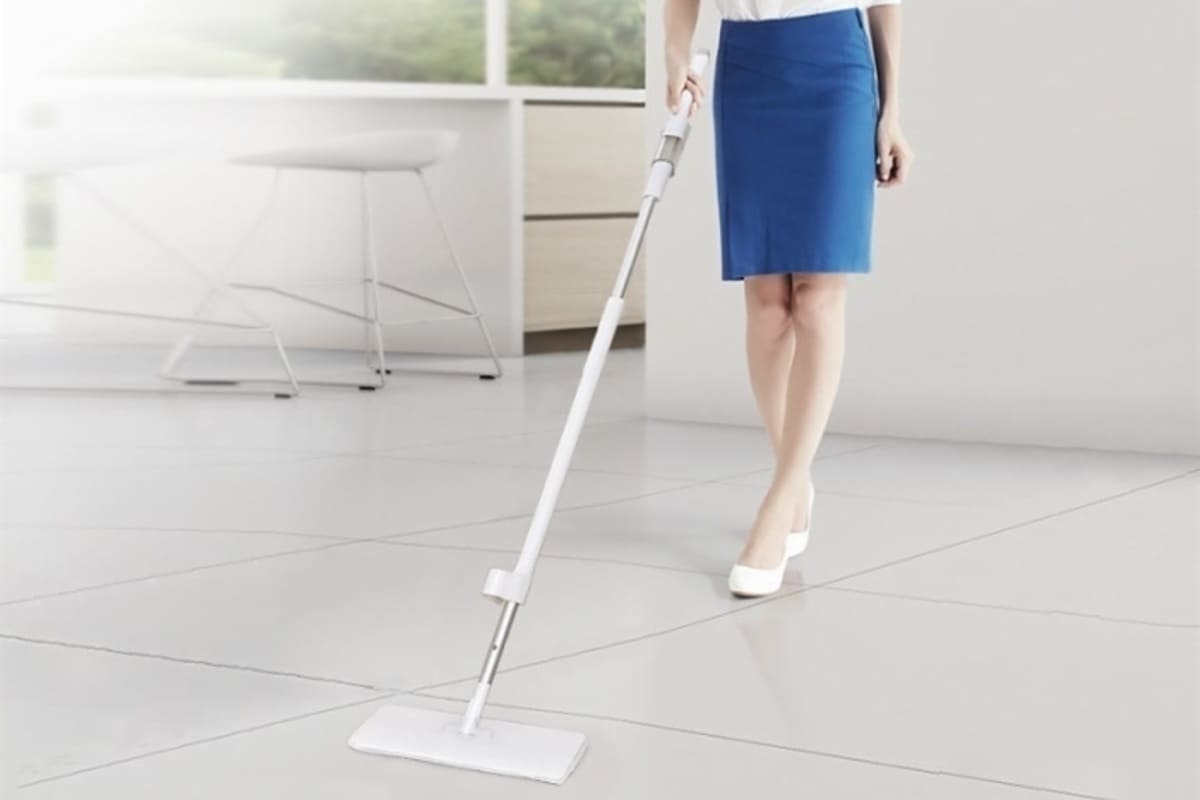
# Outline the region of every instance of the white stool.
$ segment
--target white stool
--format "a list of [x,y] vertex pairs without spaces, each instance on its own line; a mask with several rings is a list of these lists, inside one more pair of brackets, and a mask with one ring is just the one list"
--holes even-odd
[[[374,383],[321,381],[301,381],[331,385],[351,385],[366,390],[384,386],[391,371],[387,366],[383,335],[384,327],[444,320],[474,319],[477,324],[493,366],[493,372],[482,373],[457,370],[422,370],[474,374],[487,380],[502,375],[501,364],[471,288],[424,175],[424,169],[445,157],[457,145],[458,133],[441,130],[389,130],[341,136],[333,139],[234,158],[236,164],[271,167],[276,170],[276,184],[280,172],[286,169],[314,170],[357,173],[359,177],[364,223],[364,254],[361,279],[348,279],[363,286],[363,308],[361,313],[320,301],[275,284],[230,282],[237,289],[266,292],[364,323],[364,354]],[[469,303],[465,307],[421,294],[381,278],[372,232],[369,174],[383,172],[409,172],[417,176]],[[405,320],[382,319],[381,290],[395,292],[451,312],[451,316]],[[274,187],[268,205],[274,199]]]
[[[275,392],[276,397],[292,397],[300,391],[282,343],[273,327],[256,314],[231,288],[203,269],[112,200],[109,196],[83,177],[83,173],[96,169],[137,164],[174,154],[185,147],[185,142],[173,138],[119,131],[18,130],[0,134],[0,173],[18,176],[51,176],[66,180],[163,254],[167,261],[208,291],[205,304],[218,297],[228,300],[246,316],[248,322],[231,322],[208,319],[201,316],[203,306],[190,316],[135,311],[85,303],[67,303],[43,293],[0,293],[0,304],[167,322],[266,334],[271,338],[283,369],[283,379],[290,390]],[[198,384],[213,383],[224,386],[228,381],[193,381]],[[162,377],[173,377],[164,370]]]

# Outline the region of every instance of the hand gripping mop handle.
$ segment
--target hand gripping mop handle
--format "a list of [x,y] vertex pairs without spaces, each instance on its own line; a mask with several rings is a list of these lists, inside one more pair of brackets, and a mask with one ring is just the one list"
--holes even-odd
[[[484,662],[478,685],[462,720],[461,733],[470,735],[475,731],[508,638],[518,606],[526,600],[537,560],[619,320],[621,316],[624,299],[655,203],[661,198],[682,154],[690,128],[689,113],[694,99],[689,89],[681,93],[678,108],[668,119],[662,131],[659,146],[651,164],[637,219],[612,294],[606,303],[583,368],[581,377],[516,566],[512,571],[492,569],[487,576],[483,593],[502,604],[502,612]],[[702,50],[694,54],[688,67],[692,74],[703,77],[710,59],[710,52]]]

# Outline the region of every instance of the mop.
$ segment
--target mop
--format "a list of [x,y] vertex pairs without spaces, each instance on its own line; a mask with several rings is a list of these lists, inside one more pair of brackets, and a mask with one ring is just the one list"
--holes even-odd
[[[690,127],[691,92],[684,90],[677,111],[666,121],[650,170],[637,217],[613,291],[606,304],[582,370],[582,374],[516,566],[513,570],[490,570],[482,593],[502,605],[499,620],[486,654],[479,681],[464,714],[456,714],[410,707],[388,706],[380,708],[349,740],[349,747],[362,752],[408,758],[457,767],[560,784],[566,780],[584,753],[586,741],[584,734],[481,717],[519,606],[525,603],[539,554],[620,317],[629,283],[655,204],[660,200],[682,154]],[[709,51],[695,53],[689,67],[693,74],[702,76],[709,62]]]

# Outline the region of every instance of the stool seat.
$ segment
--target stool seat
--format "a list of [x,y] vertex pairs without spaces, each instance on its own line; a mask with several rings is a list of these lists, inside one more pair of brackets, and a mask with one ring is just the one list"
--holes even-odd
[[446,130],[392,130],[354,134],[233,158],[234,163],[287,168],[343,171],[386,172],[419,170],[435,163],[451,152],[458,142],[458,133]]

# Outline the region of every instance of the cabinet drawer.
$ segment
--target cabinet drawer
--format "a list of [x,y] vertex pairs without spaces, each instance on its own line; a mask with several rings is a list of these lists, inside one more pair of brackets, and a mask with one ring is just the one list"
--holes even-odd
[[528,105],[524,107],[525,167],[525,215],[635,212],[640,201],[645,177],[644,113],[640,106]]
[[[539,331],[594,327],[598,322],[603,306],[613,287],[634,221],[630,218],[608,219],[527,221],[524,226],[526,274],[525,285],[525,331]],[[627,294],[622,324],[645,322],[643,259],[640,258]]]

